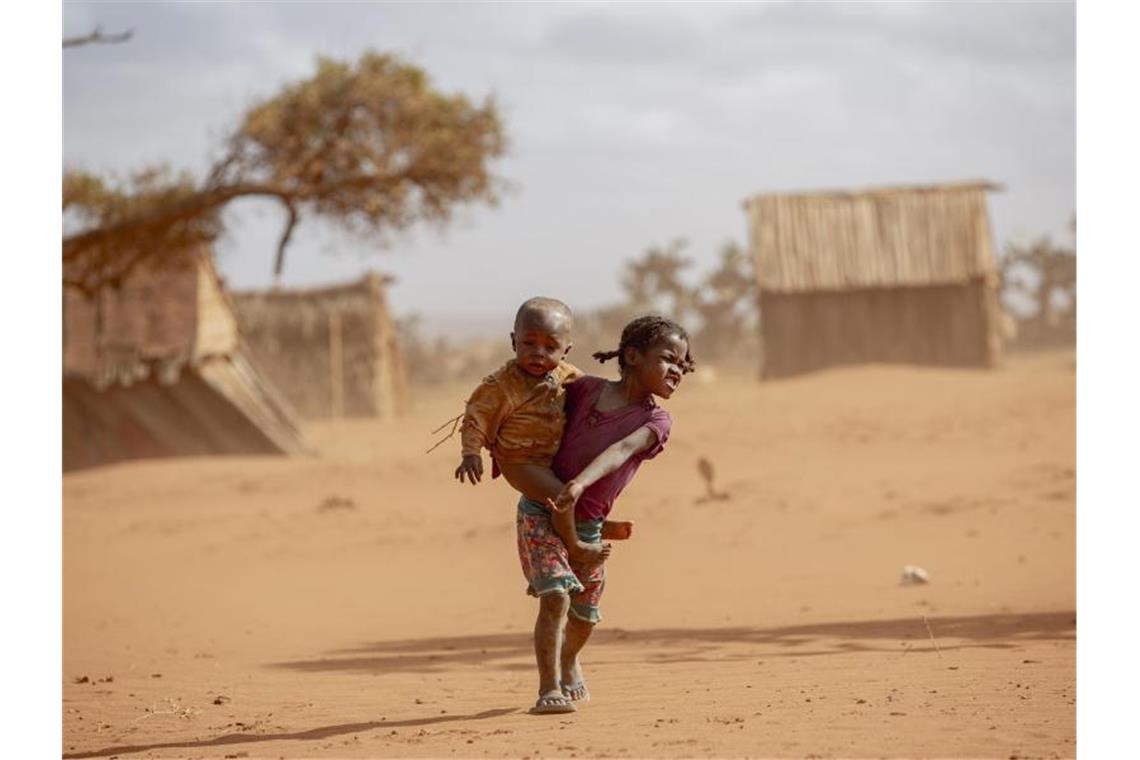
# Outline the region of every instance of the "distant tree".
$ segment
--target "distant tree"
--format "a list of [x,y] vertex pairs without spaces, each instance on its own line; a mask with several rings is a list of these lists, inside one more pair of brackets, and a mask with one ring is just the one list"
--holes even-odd
[[718,360],[742,359],[753,364],[757,338],[757,302],[756,283],[751,264],[744,250],[736,242],[728,241],[721,247],[719,267],[707,275],[695,292],[694,309],[700,318],[700,326],[693,338],[702,355]]
[[346,229],[385,244],[387,232],[406,228],[420,220],[445,225],[457,203],[498,201],[498,180],[491,175],[488,163],[505,152],[506,141],[496,106],[490,97],[477,106],[462,95],[446,95],[436,90],[423,70],[392,56],[368,51],[353,65],[319,57],[313,77],[286,86],[280,93],[248,109],[203,183],[161,167],[146,168],[120,183],[75,170],[64,174],[63,204],[66,224],[63,246],[64,283],[89,294],[118,283],[139,265],[161,266],[175,257],[169,255],[219,236],[224,231],[219,212],[234,199],[260,196],[278,201],[286,216],[273,271],[279,277],[288,243],[301,216],[311,214],[330,219]]
[[679,238],[662,247],[650,246],[641,258],[627,262],[620,279],[621,285],[626,294],[628,307],[636,312],[658,311],[680,319],[693,308],[693,292],[681,279],[681,273],[692,265],[692,260],[683,257],[681,253],[688,244],[684,239]]
[[745,363],[753,363],[758,345],[756,287],[750,261],[742,247],[731,241],[724,243],[720,251],[718,267],[710,272],[694,287],[686,284],[681,275],[694,263],[681,254],[687,245],[684,239],[677,239],[664,246],[650,246],[640,258],[627,262],[621,273],[620,283],[627,299],[623,303],[594,311],[584,321],[583,337],[588,336],[592,342],[614,342],[614,338],[630,317],[649,312],[661,313],[679,320],[688,327],[696,350],[706,359],[730,362],[737,357]]
[[1028,319],[1044,330],[1055,329],[1076,319],[1076,256],[1075,249],[1055,245],[1048,236],[1044,236],[1026,245],[1008,244],[1001,262],[1003,295],[1008,299],[1019,297],[1033,304],[1034,310]]

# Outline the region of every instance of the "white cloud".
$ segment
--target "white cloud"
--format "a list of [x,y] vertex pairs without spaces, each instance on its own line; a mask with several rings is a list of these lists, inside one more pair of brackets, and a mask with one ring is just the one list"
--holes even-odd
[[[616,294],[614,275],[623,259],[679,235],[690,237],[693,257],[710,263],[721,240],[745,237],[739,200],[755,191],[989,176],[1011,187],[992,204],[999,243],[1017,230],[1062,231],[1074,206],[1074,6],[1063,3],[427,4],[200,3],[64,5],[65,30],[136,28],[130,44],[69,51],[64,57],[65,158],[92,166],[127,168],[161,156],[176,166],[203,167],[216,140],[250,102],[309,72],[316,54],[353,58],[367,47],[396,52],[423,66],[441,88],[480,97],[493,92],[501,104],[512,148],[500,171],[520,187],[498,209],[470,208],[446,235],[422,229],[399,237],[391,254],[361,258],[371,247],[306,220],[290,255],[286,278],[294,283],[352,276],[367,265],[390,269],[403,279],[392,295],[398,307],[427,311],[453,300],[480,312],[508,308],[521,285],[470,292],[470,279],[491,268],[540,283],[552,273],[574,301],[600,302]],[[243,210],[243,223],[222,246],[230,279],[244,286],[266,284],[280,221],[269,211],[258,219]]]

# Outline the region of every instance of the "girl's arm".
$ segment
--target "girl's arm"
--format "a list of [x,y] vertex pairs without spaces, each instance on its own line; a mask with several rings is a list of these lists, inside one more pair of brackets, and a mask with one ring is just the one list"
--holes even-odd
[[618,469],[633,456],[648,450],[656,443],[657,433],[648,426],[642,426],[624,438],[608,447],[574,478],[567,482],[560,493],[552,499],[548,498],[547,503],[554,511],[559,513],[570,510],[584,491],[589,486]]

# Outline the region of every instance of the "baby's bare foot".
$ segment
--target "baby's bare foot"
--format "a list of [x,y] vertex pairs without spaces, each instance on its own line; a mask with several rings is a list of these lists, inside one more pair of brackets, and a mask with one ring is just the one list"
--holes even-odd
[[603,562],[608,558],[612,550],[611,545],[607,543],[593,543],[579,542],[570,558],[572,565],[584,567],[588,568]]
[[601,536],[605,540],[626,540],[632,537],[634,523],[627,521],[611,521],[607,520],[603,522]]

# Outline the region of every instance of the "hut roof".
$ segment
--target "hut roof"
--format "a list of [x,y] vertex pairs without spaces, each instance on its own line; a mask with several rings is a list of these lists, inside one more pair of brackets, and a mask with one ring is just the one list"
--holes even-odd
[[90,299],[66,288],[63,294],[63,343],[65,470],[128,458],[177,454],[295,452],[306,450],[293,410],[254,364],[241,338],[232,301],[206,247],[184,252],[162,269],[136,271],[117,289],[105,289]]
[[286,289],[277,287],[265,290],[236,291],[231,294],[244,329],[256,329],[264,327],[269,323],[277,324],[283,321],[298,323],[323,323],[329,311],[364,307],[387,312],[386,286],[395,281],[394,277],[374,272],[368,272],[356,281],[305,288]]
[[298,288],[285,288],[277,287],[261,290],[247,290],[235,291],[231,294],[237,299],[281,300],[319,301],[347,294],[373,291],[382,293],[385,287],[396,281],[394,276],[373,271],[369,271],[354,281]]
[[963,282],[995,272],[985,192],[1003,189],[995,183],[981,180],[955,183],[755,195],[744,202],[749,221],[750,242],[760,288],[767,291],[793,292],[943,284]]
[[260,365],[300,412],[310,417],[361,415],[387,416],[405,409],[406,389],[394,320],[390,312],[385,291],[394,278],[371,271],[353,282],[298,289],[276,289],[235,293],[233,298],[241,332]]

